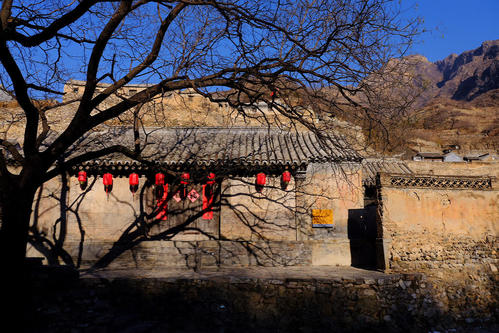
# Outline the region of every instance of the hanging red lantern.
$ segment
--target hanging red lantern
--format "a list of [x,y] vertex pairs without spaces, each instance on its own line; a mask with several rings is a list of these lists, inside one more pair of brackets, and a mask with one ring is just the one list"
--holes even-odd
[[162,198],[165,192],[165,175],[162,173],[157,173],[155,176],[155,185],[156,199],[159,200]]
[[215,174],[213,173],[209,173],[207,177],[207,184],[214,184],[215,182]]
[[112,191],[113,182],[113,178],[112,174],[108,173],[105,173],[103,176],[103,180],[104,188],[107,194]]
[[164,185],[165,183],[165,175],[162,173],[157,173],[155,176],[155,185],[159,186],[160,185]]
[[256,184],[262,186],[264,186],[266,183],[266,177],[265,173],[258,173],[256,179]]
[[288,171],[284,171],[281,177],[281,187],[284,191],[286,189],[289,184],[291,180],[291,173]]
[[190,178],[190,174],[186,172],[185,172],[181,175],[181,178],[180,185],[181,183],[180,196],[183,201],[187,196],[187,186],[189,183]]
[[129,179],[130,191],[134,194],[138,189],[139,181],[139,177],[137,173],[133,173],[129,175]]
[[210,173],[207,175],[207,179],[206,184],[203,188],[204,190],[204,195],[208,197],[212,197],[213,196],[215,180],[215,175],[214,173]]
[[186,172],[181,175],[181,184],[184,184],[185,185],[189,183],[190,178],[190,174]]
[[78,179],[80,186],[80,187],[82,190],[86,188],[87,184],[87,173],[84,171],[79,171],[78,175]]
[[256,177],[256,183],[255,185],[257,192],[262,192],[264,185],[265,187],[266,181],[266,177],[265,173],[258,173]]

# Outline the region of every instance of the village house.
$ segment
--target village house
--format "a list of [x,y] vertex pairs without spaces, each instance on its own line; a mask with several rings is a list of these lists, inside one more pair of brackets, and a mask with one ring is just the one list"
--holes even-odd
[[[65,246],[74,258],[79,258],[85,266],[94,264],[122,238],[130,226],[145,216],[141,223],[149,223],[147,234],[136,236],[141,240],[115,258],[111,265],[147,267],[197,265],[351,265],[351,238],[357,238],[354,246],[362,247],[362,235],[352,236],[353,211],[363,209],[363,194],[361,157],[343,141],[337,137],[333,139],[321,138],[310,132],[291,133],[277,129],[258,128],[152,128],[147,131],[141,163],[113,155],[104,159],[90,161],[75,168],[68,176],[63,187],[59,179],[46,186],[37,210],[39,214],[34,222],[41,235],[48,234],[55,221],[63,219],[66,224]],[[92,135],[74,151],[80,151],[116,142],[132,144],[132,130],[115,129],[109,132]],[[164,191],[160,197],[155,196],[156,174],[164,174]],[[69,209],[62,218],[57,203],[63,197]],[[82,189],[77,179],[81,171],[85,172],[87,186]],[[130,193],[131,173],[137,175],[135,194]],[[207,198],[206,185],[213,183],[212,198]],[[34,244],[32,250],[44,251],[40,244]],[[190,220],[183,230],[174,228]],[[113,184],[104,190],[102,183],[107,181]],[[214,199],[212,207],[206,204]]]
[[[497,265],[497,256],[491,252],[496,246],[499,200],[496,162],[473,159],[473,163],[462,163],[461,157],[454,153],[418,153],[412,162],[391,158],[363,158],[358,152],[363,138],[345,136],[352,127],[346,123],[315,133],[302,128],[275,127],[268,123],[258,127],[233,121],[231,111],[218,120],[207,118],[205,122],[176,127],[159,122],[155,128],[144,117],[140,134],[140,158],[133,160],[119,153],[79,164],[44,185],[38,194],[34,208],[28,256],[45,257],[47,263],[64,263],[83,267],[139,268],[248,266],[255,265],[285,266],[342,265],[393,270],[446,265],[447,258],[460,258],[458,264]],[[119,143],[132,149],[135,145],[134,131],[123,124],[113,124],[100,131],[91,133],[70,150],[65,158]],[[179,104],[157,113],[169,121],[181,110],[196,120],[200,114]],[[187,90],[181,99],[188,102],[191,94],[194,107],[203,110],[202,97]],[[246,110],[250,116],[252,112],[273,112],[269,105],[258,105],[257,110]],[[128,86],[122,94],[133,94],[144,86]],[[50,125],[55,129],[64,128],[64,124],[55,121]],[[444,255],[432,256],[433,246]],[[484,257],[475,256],[478,247]]]

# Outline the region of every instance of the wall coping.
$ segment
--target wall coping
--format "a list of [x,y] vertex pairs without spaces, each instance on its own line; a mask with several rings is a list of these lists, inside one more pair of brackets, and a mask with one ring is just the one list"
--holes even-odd
[[377,186],[397,188],[415,188],[439,190],[477,190],[484,191],[497,190],[498,188],[496,177],[490,176],[469,176],[447,175],[413,174],[383,173],[378,173],[377,178]]

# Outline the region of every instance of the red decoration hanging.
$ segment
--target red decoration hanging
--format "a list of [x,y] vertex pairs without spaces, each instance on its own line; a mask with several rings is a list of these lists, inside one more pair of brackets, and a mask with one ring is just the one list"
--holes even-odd
[[181,179],[180,183],[181,185],[180,192],[180,196],[183,201],[187,196],[187,185],[189,184],[190,178],[190,174],[186,172],[185,172],[181,175]]
[[185,184],[185,185],[189,183],[190,178],[190,174],[186,172],[181,175],[181,184]]
[[106,192],[106,194],[109,194],[112,190],[113,182],[113,178],[112,174],[108,173],[105,173],[103,176],[103,180],[104,188]]
[[80,187],[82,190],[86,188],[87,184],[87,173],[84,171],[79,171],[78,175],[78,179],[80,186]]
[[159,200],[162,198],[165,192],[165,188],[167,188],[167,185],[165,185],[165,175],[162,173],[157,173],[155,176],[155,185],[156,199]]
[[105,173],[103,176],[103,184],[106,186],[111,186],[113,183],[113,178],[112,174],[108,173]]
[[291,180],[291,173],[288,171],[284,171],[281,177],[281,187],[284,191],[286,189],[289,184]]
[[288,171],[284,171],[282,175],[282,181],[285,182],[289,183],[291,180],[291,173]]
[[265,173],[258,173],[256,177],[256,184],[255,184],[257,192],[262,192],[264,185],[265,187],[266,181],[266,177]]
[[138,190],[139,181],[139,177],[137,173],[131,173],[129,177],[129,180],[130,190],[134,195],[137,190]]
[[[156,198],[158,198],[157,203],[157,210],[156,219],[159,220],[163,220],[161,221],[167,220],[167,214],[168,204],[167,200],[168,196],[168,184],[164,184],[166,185],[158,185],[156,186],[161,187],[161,196]],[[158,194],[158,190],[156,193]]]
[[262,186],[264,186],[266,183],[266,177],[265,173],[258,173],[256,179],[256,184]]
[[207,184],[214,184],[215,182],[215,174],[213,173],[209,173],[207,177]]
[[203,190],[203,210],[207,211],[203,214],[202,219],[206,219],[208,220],[213,219],[213,215],[212,206],[213,202],[214,190],[215,179],[216,177],[214,173],[208,173],[207,178],[206,185],[203,185],[202,192]]
[[162,173],[157,173],[155,176],[155,185],[164,185],[165,183],[165,175]]
[[138,174],[134,173],[132,173],[131,175],[130,173],[129,180],[129,184],[132,186],[138,186],[139,182],[139,178]]
[[207,185],[203,185],[203,209],[206,213],[203,213],[202,219],[209,220],[213,219],[213,212],[212,208],[214,195],[213,197],[213,184],[205,184]]

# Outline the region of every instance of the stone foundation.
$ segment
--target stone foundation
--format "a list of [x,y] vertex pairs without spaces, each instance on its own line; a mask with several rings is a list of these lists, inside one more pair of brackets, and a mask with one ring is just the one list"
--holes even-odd
[[[283,241],[145,241],[122,253],[109,264],[109,268],[128,269],[151,269],[178,268],[197,269],[209,267],[236,267],[259,266],[319,266],[326,265],[333,266],[337,265],[348,266],[352,265],[351,252],[351,242],[347,239],[333,239],[329,240]],[[111,250],[113,243],[109,242],[96,242],[86,241],[83,245],[83,251],[81,255],[81,268],[89,268]],[[79,258],[79,243],[66,243],[65,247],[69,252],[72,258]],[[357,241],[354,248],[359,248],[363,242]]]
[[447,238],[437,239],[433,238],[431,243],[414,237],[410,235],[402,235],[392,240],[390,248],[391,256],[390,268],[397,271],[402,270],[422,270],[440,268],[450,268],[461,269],[471,267],[478,264],[489,267],[496,268],[499,262],[498,249],[499,244],[496,237],[490,236],[483,240],[479,241],[465,237],[456,237],[451,239]]
[[473,270],[458,272],[454,270],[430,270],[423,274],[398,274],[353,278],[316,278],[308,279],[286,278],[259,278],[239,276],[220,276],[212,278],[104,278],[84,278],[70,282],[67,278],[62,283],[52,276],[33,282],[33,313],[29,314],[33,332],[191,332],[305,332],[353,332],[357,331],[384,332],[418,332],[439,331],[468,332],[478,328],[480,332],[494,332],[498,327],[498,274],[477,266]]

